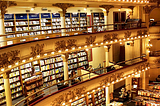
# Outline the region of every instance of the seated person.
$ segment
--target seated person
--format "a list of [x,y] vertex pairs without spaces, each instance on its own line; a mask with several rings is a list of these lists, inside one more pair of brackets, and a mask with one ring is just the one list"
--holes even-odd
[[71,76],[71,78],[73,78],[71,81],[71,85],[73,85],[79,82],[78,77],[75,76],[77,76],[75,71],[72,71]]
[[91,72],[92,71],[93,71],[92,65],[89,65],[89,68],[87,70]]

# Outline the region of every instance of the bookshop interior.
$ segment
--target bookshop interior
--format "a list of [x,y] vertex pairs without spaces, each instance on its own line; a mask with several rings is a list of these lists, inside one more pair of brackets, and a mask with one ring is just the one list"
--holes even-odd
[[160,51],[159,44],[160,46],[160,7],[159,9],[160,1],[158,0],[59,0],[12,0],[0,0],[0,83],[0,106],[160,106]]

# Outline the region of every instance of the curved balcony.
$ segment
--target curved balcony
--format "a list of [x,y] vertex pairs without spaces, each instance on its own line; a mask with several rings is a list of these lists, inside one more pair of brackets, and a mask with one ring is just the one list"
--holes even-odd
[[[118,31],[127,30],[135,29],[139,29],[146,28],[145,25],[145,23],[143,22],[140,24],[138,24],[134,22],[135,23],[121,23],[105,25],[90,26],[80,27],[71,27],[67,28],[51,29],[41,30],[25,31],[21,31],[14,33],[9,33],[6,35],[2,35],[0,36],[4,38],[0,41],[1,47],[2,48],[8,47],[10,46],[22,44],[27,43],[33,41],[38,41],[46,39],[60,38],[63,37],[62,34],[66,36],[84,35],[87,35],[101,33],[113,32],[113,30],[115,34],[117,30]],[[35,35],[31,35],[30,33],[37,33],[35,32],[40,32]],[[59,30],[59,33],[56,33],[57,30]]]
[[[65,97],[65,92],[78,88],[83,88],[87,87],[84,94],[79,95],[82,96],[83,96],[89,92],[91,92],[96,89],[98,89],[109,86],[118,82],[124,80],[129,77],[132,76],[140,74],[145,71],[149,69],[150,69],[146,59],[143,59],[145,56],[135,58],[130,60],[125,61],[114,64],[108,67],[96,69],[91,72],[81,68],[81,69],[78,70],[81,71],[81,75],[80,73],[79,75],[60,82],[55,84],[53,84],[45,88],[41,89],[34,93],[28,96],[22,100],[13,105],[16,106],[23,106],[27,105],[32,106],[45,106],[50,105],[54,102],[55,104],[60,102],[56,99],[58,98],[58,100],[61,95],[64,95],[64,99]],[[32,101],[30,98],[30,97],[34,97],[35,101],[37,98],[37,101],[33,102],[29,102]],[[73,84],[71,84],[73,79],[77,78],[75,79],[77,79],[75,83]],[[66,101],[62,99],[59,105],[61,105]],[[139,65],[140,66],[144,67],[142,69],[138,69]],[[110,67],[115,67],[115,69],[111,70],[110,71]],[[63,86],[60,84],[65,83],[66,83],[66,85],[64,84]],[[66,103],[66,104],[69,103],[69,99]],[[123,64],[127,64],[125,66],[121,65]],[[72,98],[73,101],[76,98]],[[69,93],[68,95],[70,95]]]

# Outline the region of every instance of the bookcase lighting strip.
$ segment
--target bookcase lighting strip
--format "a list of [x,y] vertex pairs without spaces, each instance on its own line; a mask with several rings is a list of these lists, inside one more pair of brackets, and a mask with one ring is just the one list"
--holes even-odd
[[87,51],[90,49],[88,48],[93,48],[99,46],[106,46],[107,43],[108,45],[111,44],[117,43],[119,41],[121,45],[123,43],[121,42],[130,41],[130,39],[133,40],[144,38],[146,38],[150,36],[151,35],[146,35],[144,36],[138,36],[138,39],[137,37],[133,37],[127,38],[127,41],[124,37],[124,39],[116,39],[113,41],[109,41],[111,42],[106,41],[106,43],[102,42],[97,43],[94,45],[95,44],[90,44],[90,46],[85,45],[83,46],[78,46],[78,48],[72,47],[73,48],[69,50],[67,49],[63,51],[61,50],[57,51],[53,51],[49,53],[44,53],[44,54],[43,56],[39,55],[36,56],[36,58],[30,57],[28,58],[30,59],[23,59],[23,60],[16,63],[14,64],[16,65],[9,65],[8,68],[4,69],[6,68],[1,68],[1,72],[7,71],[5,72],[7,72],[16,67],[19,65],[22,65],[30,62],[35,61],[39,59],[41,59],[51,56],[55,55],[59,55],[59,53],[63,53],[61,54],[71,52],[79,50],[81,50],[85,49]]
[[[137,71],[139,72],[134,72],[130,74],[128,74],[121,78],[116,80],[117,81],[108,82],[108,84],[106,85],[100,86],[93,89],[89,91],[84,94],[81,95],[81,97],[83,97],[87,95],[92,93],[101,89],[105,89],[103,88],[108,87],[112,84],[114,84],[126,79],[127,78],[132,77],[130,76],[134,76],[140,74],[141,74],[141,72],[147,71],[147,70],[151,68],[149,67],[145,67],[144,69]],[[78,97],[74,97],[76,98],[72,100],[72,99],[69,100],[70,104],[73,100],[74,101],[78,99]],[[63,106],[67,104],[69,104],[64,102],[62,104]]]

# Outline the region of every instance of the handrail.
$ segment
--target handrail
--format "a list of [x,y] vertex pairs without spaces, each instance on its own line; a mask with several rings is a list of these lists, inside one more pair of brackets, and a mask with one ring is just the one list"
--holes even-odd
[[[105,70],[103,72],[98,75],[104,75],[114,72],[118,69],[121,69],[122,67],[122,66],[118,68],[107,73],[107,69],[106,71],[107,67],[104,67],[97,70],[91,71],[93,72],[88,71],[88,73],[82,75],[78,75],[74,77],[67,79],[69,80],[64,80],[59,82],[55,84],[53,84],[47,87],[43,88],[32,94],[26,97],[20,101],[13,105],[13,106],[17,106],[25,101],[30,97],[34,95],[47,89],[52,89],[50,88],[61,83],[69,82],[70,81],[74,79],[79,77],[80,78],[83,80],[82,78],[86,76],[87,74],[89,76],[89,80],[94,78],[96,77],[92,77],[90,74],[96,73],[97,75],[96,71],[97,72],[101,70]],[[145,55],[142,56],[125,61],[121,62],[120,62],[114,65],[116,65],[122,63],[130,62],[132,63],[130,64],[128,65],[130,66],[132,64],[132,65],[138,62],[143,61],[145,60],[141,57],[145,57]],[[136,62],[132,62],[132,60],[136,60],[137,59],[143,59],[141,60],[137,60]],[[84,81],[81,81],[82,84]],[[64,87],[62,90],[65,89]],[[110,67],[109,65],[108,67]],[[83,69],[82,67],[81,69]],[[48,92],[50,92],[49,90]]]
[[[9,33],[5,35],[0,35],[0,37],[7,37],[2,41],[0,41],[1,45],[1,47],[9,46],[12,45],[16,44],[23,43],[30,41],[35,41],[43,39],[47,39],[61,37],[63,33],[70,34],[66,36],[72,36],[76,34],[77,35],[82,34],[104,32],[115,30],[116,31],[123,29],[127,29],[142,28],[146,26],[144,25],[137,25],[138,24],[134,22],[132,23],[124,23],[114,24],[100,25],[96,25],[80,27],[74,27],[62,28],[54,29],[56,28],[41,30],[37,30],[25,31],[21,31],[13,33]],[[28,34],[32,32],[40,32],[40,34],[32,35]],[[60,30],[60,32],[56,33],[52,32],[56,30]],[[73,29],[77,29],[75,28],[79,29],[76,31],[71,30]],[[27,34],[25,35],[18,35],[17,37],[17,34]],[[88,32],[88,29],[91,28],[90,32]],[[143,24],[144,24],[144,22],[140,23]],[[64,33],[63,30],[66,30]],[[47,31],[51,31],[51,33],[49,32]],[[41,32],[45,32],[44,34]],[[82,30],[80,29],[83,28]],[[134,25],[135,23],[136,25]],[[68,30],[69,28],[69,32]],[[35,38],[37,39],[34,39]],[[9,43],[10,42],[12,43]],[[8,43],[10,44],[7,44]]]
[[[128,25],[137,24],[137,22],[129,22],[127,23],[123,22],[121,23],[107,24],[108,25],[103,24],[105,25],[92,25],[88,26],[88,25],[81,27],[72,27],[62,28],[58,28],[54,29],[56,28],[46,29],[41,30],[41,29],[36,30],[32,30],[20,31],[15,32],[17,31],[14,32],[16,33],[8,33],[4,35],[0,35],[1,36],[3,36],[15,34],[27,33],[32,32],[45,31],[51,30],[55,30],[68,29],[81,28],[95,27],[99,26],[99,27],[103,26],[107,26],[118,25],[125,25],[123,24]],[[128,27],[126,28],[133,28],[130,26]],[[146,22],[141,22],[142,24]],[[138,26],[136,27],[140,27],[142,26]],[[107,29],[108,29],[108,28],[107,27]]]
[[150,51],[149,55],[152,56],[160,56],[160,50],[156,50],[158,51]]

